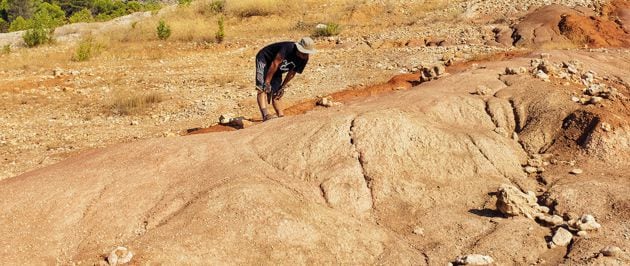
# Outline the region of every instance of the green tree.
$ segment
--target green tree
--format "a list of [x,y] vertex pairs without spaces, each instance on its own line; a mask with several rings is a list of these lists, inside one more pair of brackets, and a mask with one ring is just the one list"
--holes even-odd
[[170,25],[169,27],[164,20],[160,20],[158,25],[157,28],[157,35],[159,39],[164,40],[168,39],[170,37],[171,33]]
[[10,25],[8,30],[9,32],[25,30],[31,28],[32,24],[32,22],[33,21],[24,19],[22,16],[19,16],[13,20]]
[[9,21],[11,21],[16,18],[20,16],[24,18],[30,18],[33,14],[35,4],[33,0],[7,0],[8,14]]
[[92,7],[93,0],[55,0],[51,2],[58,5],[65,11],[67,17],[69,17],[78,12],[80,12],[84,9],[91,9]]
[[66,20],[65,13],[61,8],[61,7],[55,4],[51,4],[46,2],[43,2],[37,6],[36,12],[33,18],[39,20],[45,28],[55,28],[64,24]]
[[94,21],[94,19],[91,12],[87,9],[83,9],[82,11],[76,12],[70,16],[69,21],[70,23],[85,22],[90,22]]

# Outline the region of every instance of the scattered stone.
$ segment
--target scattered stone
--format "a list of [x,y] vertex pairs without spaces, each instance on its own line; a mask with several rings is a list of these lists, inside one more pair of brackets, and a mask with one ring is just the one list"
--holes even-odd
[[322,97],[317,101],[317,105],[323,106],[326,107],[332,107],[334,104],[332,100],[327,97]]
[[139,125],[139,122],[134,120],[135,121],[131,121],[130,125]]
[[601,254],[607,257],[619,257],[622,253],[623,252],[621,249],[621,248],[614,246],[607,246],[600,251]]
[[435,66],[434,67],[434,71],[438,77],[443,76],[445,73],[446,75],[446,68],[442,65],[437,65]]
[[510,67],[506,67],[505,72],[505,74],[510,75],[515,75],[519,74],[519,73],[518,69]]
[[528,159],[527,164],[529,166],[535,167],[539,167],[542,166],[543,162],[541,158],[530,158],[532,159]]
[[497,194],[497,199],[496,208],[502,213],[511,216],[515,216],[522,215],[531,219],[547,212],[548,212],[548,208],[541,206],[537,203],[537,198],[533,191],[529,191],[526,193],[521,192],[517,187],[510,185],[504,184],[499,187]]
[[536,72],[536,77],[546,82],[550,81],[549,80],[549,75],[547,74],[542,70],[538,70],[537,74]]
[[494,261],[492,257],[486,255],[474,254],[469,254],[471,255],[460,256],[455,259],[454,264],[455,265],[489,265],[493,263],[494,263]]
[[538,168],[533,166],[526,166],[525,168],[524,166],[524,171],[529,174],[537,173],[538,172]]
[[612,127],[609,123],[603,122],[601,125],[602,130],[607,131],[605,132],[609,132],[612,131]]
[[63,69],[59,68],[55,68],[53,71],[53,76],[56,77],[60,77],[60,76],[64,75],[64,73]]
[[588,231],[597,230],[601,228],[600,224],[596,222],[595,218],[591,215],[587,214],[583,215],[575,222],[574,227],[580,230],[581,231]]
[[576,102],[580,102],[580,98],[575,96],[572,96],[571,99],[572,101],[578,103]]
[[579,168],[575,168],[571,170],[570,173],[574,175],[578,175],[583,173],[583,170]]
[[581,237],[585,237],[589,234],[588,233],[587,231],[579,231],[578,230],[577,235]]
[[572,239],[573,236],[569,231],[562,227],[559,227],[554,235],[553,235],[551,243],[556,246],[565,246],[569,244]]
[[474,93],[472,94],[481,95],[487,95],[491,94],[492,90],[489,88],[483,85],[478,85]]
[[222,114],[219,118],[219,123],[225,125],[229,124],[233,118],[233,115],[229,114]]
[[133,253],[126,248],[125,247],[121,247],[119,246],[111,252],[107,258],[107,262],[111,265],[119,265],[123,264],[128,263],[130,262],[133,256]]
[[595,97],[591,97],[591,99],[589,101],[590,104],[595,104],[600,103],[603,99],[602,97],[594,96]]
[[563,218],[557,215],[543,215],[536,217],[543,223],[552,226],[557,226],[563,224],[564,222]]
[[417,226],[413,229],[413,233],[416,235],[418,235],[423,236],[424,234],[424,229],[418,226]]

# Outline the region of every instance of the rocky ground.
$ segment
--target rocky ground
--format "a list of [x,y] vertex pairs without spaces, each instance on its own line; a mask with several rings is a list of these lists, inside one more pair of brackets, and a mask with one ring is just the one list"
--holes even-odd
[[[166,42],[122,43],[105,50],[95,61],[70,62],[73,44],[62,42],[33,51],[22,49],[0,56],[6,64],[0,67],[0,148],[2,152],[0,194],[3,212],[0,245],[3,256],[16,263],[104,263],[103,256],[119,245],[131,249],[135,263],[257,262],[340,263],[434,264],[482,262],[504,264],[627,264],[630,245],[628,157],[629,139],[630,54],[626,48],[627,6],[623,0],[603,8],[597,1],[546,1],[505,4],[500,1],[462,1],[445,5],[418,21],[374,27],[349,27],[341,36],[316,39],[320,52],[312,58],[305,74],[297,77],[285,97],[292,116],[238,131],[181,137],[191,129],[213,127],[221,114],[257,118],[253,84],[253,56],[262,45],[281,39],[298,39],[303,32],[260,38],[237,37],[220,44]],[[115,108],[121,97],[154,95],[160,102],[132,110]],[[601,42],[587,28],[607,26]],[[314,107],[318,97],[333,95],[321,104],[330,108]],[[393,15],[405,13],[403,2],[391,9]],[[552,2],[570,6],[535,10]],[[282,136],[268,142],[270,132]],[[564,50],[551,49],[561,41]],[[41,221],[36,227],[24,222]],[[252,250],[245,257],[240,250]]]

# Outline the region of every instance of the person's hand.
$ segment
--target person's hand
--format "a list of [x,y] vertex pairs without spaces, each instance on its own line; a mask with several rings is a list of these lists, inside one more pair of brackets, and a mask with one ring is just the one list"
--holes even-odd
[[264,92],[268,94],[271,93],[272,89],[271,84],[269,83],[265,83],[263,86],[263,88]]
[[274,98],[274,100],[279,100],[283,97],[285,90],[284,86],[283,86],[275,93]]

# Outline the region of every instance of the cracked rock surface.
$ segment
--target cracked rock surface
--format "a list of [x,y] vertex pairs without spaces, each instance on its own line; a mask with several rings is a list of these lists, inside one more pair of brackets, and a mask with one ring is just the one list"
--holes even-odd
[[[626,164],[611,164],[629,158],[621,151],[599,153],[594,160],[586,147],[573,143],[564,119],[577,110],[597,108],[572,103],[570,90],[554,80],[545,83],[529,75],[501,76],[507,67],[526,67],[532,58],[518,58],[486,63],[477,70],[467,70],[386,95],[358,99],[338,107],[316,109],[305,114],[277,119],[237,131],[144,140],[85,152],[53,165],[0,181],[0,248],[0,255],[17,264],[73,263],[96,263],[116,246],[123,246],[134,252],[133,263],[189,264],[230,262],[253,265],[262,261],[271,264],[351,264],[438,265],[463,254],[483,254],[502,264],[564,263],[587,264],[605,246],[614,245],[627,251],[630,192]],[[525,217],[506,217],[495,211],[495,190],[504,183],[535,194],[548,193],[550,214],[578,218],[585,223],[595,220],[574,215],[589,213],[602,227],[589,233],[589,239],[574,235],[571,246],[549,249],[545,239],[552,231]],[[601,74],[629,77],[630,69],[617,67],[628,60],[629,54],[610,56],[594,52],[552,52],[550,60],[576,57]],[[600,127],[584,128],[591,144],[630,140],[627,121],[618,120],[610,132],[588,133]],[[522,170],[531,154],[552,151],[557,162],[546,167],[546,172],[530,176]],[[594,112],[603,120],[605,112],[628,116],[624,103],[614,102],[606,108]],[[561,163],[572,160],[586,172],[575,177],[567,174],[573,165]],[[470,93],[481,84],[494,91],[484,96]],[[414,234],[414,228],[422,228],[422,234]]]

